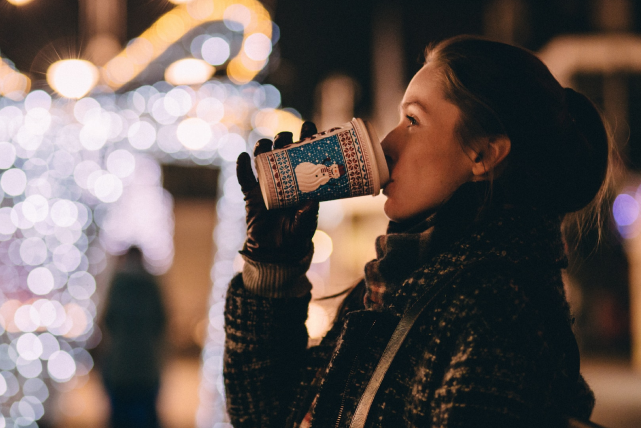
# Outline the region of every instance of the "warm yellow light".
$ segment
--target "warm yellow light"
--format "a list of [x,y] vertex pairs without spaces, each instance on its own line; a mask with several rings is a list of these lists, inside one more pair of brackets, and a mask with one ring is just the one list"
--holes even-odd
[[21,6],[29,3],[33,0],[8,0],[8,2],[14,5],[19,6]]
[[314,235],[312,239],[314,246],[314,254],[312,259],[312,263],[320,263],[324,262],[329,258],[333,251],[333,243],[331,237],[326,233],[320,230],[317,230]]
[[144,64],[150,61],[153,56],[154,52],[154,47],[152,43],[148,40],[143,37],[139,37],[130,41],[125,51],[126,51],[128,58],[136,64]]
[[240,58],[234,57],[229,63],[227,67],[227,73],[229,78],[235,83],[241,85],[247,83],[253,79],[257,73],[250,70],[245,66]]
[[62,96],[68,98],[80,98],[87,94],[97,83],[99,76],[97,68],[90,62],[83,60],[74,59],[72,60],[64,60],[58,61],[52,64],[47,71],[46,79],[50,86]]
[[19,101],[24,98],[25,94],[29,92],[31,85],[31,80],[26,76],[15,70],[4,60],[0,59],[0,94],[15,101]]
[[182,121],[177,128],[177,138],[187,149],[196,150],[203,148],[212,138],[212,132],[210,126],[203,120],[199,118],[189,118]]
[[314,303],[310,303],[308,307],[308,317],[305,324],[308,331],[308,334],[311,339],[318,339],[324,337],[330,326],[330,319],[326,310],[318,304]]
[[19,73],[15,73],[3,79],[0,85],[0,94],[1,94],[15,101],[20,101],[29,90],[30,86],[30,79],[23,75]]
[[246,55],[251,59],[255,61],[262,61],[267,59],[272,49],[271,38],[262,33],[257,32],[253,34],[246,38],[243,45],[243,49]]
[[300,130],[303,120],[292,113],[287,111],[274,109],[269,108],[258,111],[253,119],[253,125],[257,128],[259,128],[264,135],[275,135],[279,132],[286,131],[292,132],[294,141],[299,140]]
[[192,2],[194,0],[169,0],[171,3],[176,4],[184,4]]
[[249,52],[241,51],[242,59],[232,60],[227,69],[228,76],[234,83],[243,84],[252,80],[266,64],[266,58],[257,61],[249,57],[262,58],[269,53],[270,48],[264,38],[271,40],[272,32],[272,23],[268,12],[258,0],[188,0],[169,0],[175,3],[182,2],[164,15],[138,38],[133,40],[128,47],[105,65],[105,81],[114,89],[119,88],[144,70],[148,65],[188,32],[204,23],[225,20],[244,26],[243,41],[260,32],[260,35],[251,39],[247,45]]
[[163,41],[172,43],[184,35],[186,31],[186,25],[184,17],[177,14],[166,14],[159,19],[154,25],[158,37]]
[[166,81],[174,85],[189,85],[205,83],[211,77],[216,69],[205,61],[193,58],[188,58],[179,60],[173,63],[166,69],[165,76]]
[[131,59],[123,57],[118,57],[111,60],[104,68],[106,76],[109,82],[118,85],[122,85],[132,79],[135,75],[135,64]]

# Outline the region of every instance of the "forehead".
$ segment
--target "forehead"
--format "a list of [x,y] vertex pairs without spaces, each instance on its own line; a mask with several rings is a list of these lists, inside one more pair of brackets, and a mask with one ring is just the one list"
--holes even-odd
[[437,101],[445,101],[441,76],[437,68],[433,65],[427,64],[420,69],[414,76],[407,87],[403,100],[403,104],[410,103],[417,103],[424,106],[429,103]]

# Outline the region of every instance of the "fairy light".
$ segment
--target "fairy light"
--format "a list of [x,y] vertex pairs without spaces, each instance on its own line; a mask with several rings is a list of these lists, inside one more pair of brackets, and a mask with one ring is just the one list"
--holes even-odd
[[317,230],[314,235],[312,240],[314,245],[314,254],[312,259],[312,263],[322,263],[329,259],[330,256],[333,251],[333,243],[331,237],[325,232],[321,230]]
[[[213,236],[217,250],[211,271],[212,287],[206,341],[202,356],[200,406],[196,416],[198,428],[228,423],[223,396],[222,357],[224,344],[223,317],[224,295],[230,279],[242,268],[237,255],[244,239],[244,200],[235,176],[235,158],[257,140],[287,129],[297,138],[302,120],[295,110],[281,108],[280,92],[273,86],[252,81],[267,63],[272,47],[272,22],[265,8],[257,0],[195,0],[179,4],[98,71],[102,80],[114,89],[123,87],[190,30],[206,22],[222,21],[229,33],[200,34],[190,45],[194,57],[208,68],[207,80],[161,82],[116,95],[104,88],[69,91],[51,84],[64,99],[39,90],[30,92],[30,81],[2,59],[0,70],[0,140],[0,282],[0,380],[2,425],[38,426],[52,387],[70,381],[66,389],[94,366],[86,348],[96,345],[96,276],[105,269],[107,253],[118,254],[134,243],[142,248],[148,269],[160,275],[170,267],[173,256],[172,198],[161,186],[160,163],[213,165],[220,169],[220,197],[217,203],[218,222]],[[310,329],[324,330],[322,307],[310,316]],[[243,34],[240,50],[231,56],[231,41]],[[215,66],[227,76],[211,78]]]
[[0,96],[3,96],[15,101],[19,101],[23,99],[26,93],[28,93],[31,86],[31,80],[26,76],[16,70],[12,62],[4,58],[0,58]]
[[641,226],[641,222],[639,221],[641,210],[641,185],[636,188],[627,188],[615,198],[612,207],[612,216],[617,229],[622,237],[626,239],[632,239],[638,236]]
[[193,58],[189,58],[179,60],[171,64],[167,69],[165,73],[165,80],[173,85],[190,85],[201,84],[210,79],[210,77],[215,73],[215,68],[205,61]]
[[97,68],[93,64],[88,61],[76,59],[58,61],[52,64],[47,71],[47,81],[52,88],[58,92],[61,96],[69,98],[80,98],[87,94],[96,84],[99,76]]
[[[204,0],[193,0],[188,2],[182,2],[164,15],[138,38],[132,40],[124,50],[105,65],[103,75],[108,85],[113,89],[117,89],[137,76],[153,61],[188,32],[206,22],[223,21],[230,30],[243,33],[243,49],[247,46],[251,56],[260,59],[256,60],[248,56],[245,50],[241,50],[240,59],[235,58],[230,61],[227,68],[228,77],[235,83],[242,84],[250,82],[262,69],[266,64],[267,56],[271,48],[272,22],[268,12],[260,2],[255,0],[226,0],[222,1]],[[220,62],[217,57],[214,62]],[[266,41],[270,41],[268,47]]]

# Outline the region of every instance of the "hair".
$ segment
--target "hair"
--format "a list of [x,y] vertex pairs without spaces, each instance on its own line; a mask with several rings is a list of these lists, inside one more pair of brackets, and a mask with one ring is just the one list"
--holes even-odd
[[[601,224],[607,209],[607,201],[613,187],[613,164],[617,157],[603,119],[594,104],[585,96],[569,88],[563,88],[553,76],[545,64],[532,53],[522,48],[473,36],[457,36],[428,47],[425,54],[425,65],[435,66],[442,79],[445,98],[457,106],[461,112],[456,131],[462,145],[474,148],[484,139],[493,139],[506,136],[511,140],[511,150],[501,166],[501,171],[492,184],[492,194],[499,194],[502,201],[516,205],[523,205],[559,214],[576,213],[566,217],[580,229],[589,224]],[[493,181],[493,170],[489,178]]]

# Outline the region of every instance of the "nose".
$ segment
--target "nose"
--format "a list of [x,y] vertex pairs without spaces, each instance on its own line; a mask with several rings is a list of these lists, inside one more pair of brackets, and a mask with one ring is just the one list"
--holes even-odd
[[385,136],[381,142],[381,146],[387,163],[391,173],[391,171],[394,161],[396,157],[397,146],[395,136],[395,128]]

